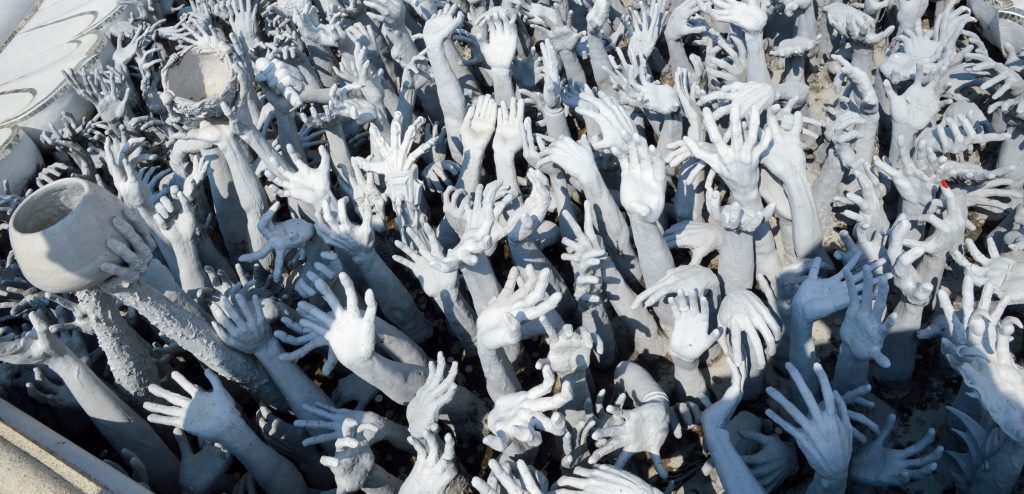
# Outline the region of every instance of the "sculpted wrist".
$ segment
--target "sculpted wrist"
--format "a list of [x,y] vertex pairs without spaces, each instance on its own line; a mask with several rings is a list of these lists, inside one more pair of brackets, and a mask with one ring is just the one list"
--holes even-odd
[[560,116],[564,115],[564,108],[562,105],[558,105],[550,107],[546,105],[541,109],[545,115],[554,116]]
[[759,190],[755,187],[748,189],[730,190],[735,200],[742,208],[750,210],[761,210],[764,206]]
[[262,362],[267,361],[276,363],[279,362],[279,355],[283,353],[283,350],[280,344],[275,338],[271,336],[264,345],[253,353],[253,355]]

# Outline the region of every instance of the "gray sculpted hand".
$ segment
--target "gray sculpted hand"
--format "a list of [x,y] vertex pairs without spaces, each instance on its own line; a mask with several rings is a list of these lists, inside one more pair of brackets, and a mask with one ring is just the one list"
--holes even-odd
[[886,302],[888,293],[888,280],[881,278],[877,283],[869,265],[862,268],[862,285],[858,287],[851,272],[847,272],[845,277],[851,302],[840,330],[840,337],[856,358],[863,360],[872,360],[881,367],[886,368],[890,366],[890,360],[882,353],[881,348],[886,336],[896,321],[896,312],[885,317]]
[[911,481],[929,476],[938,468],[938,460],[943,457],[944,448],[940,445],[927,454],[921,456],[931,445],[935,437],[935,432],[932,428],[919,440],[906,448],[896,449],[887,448],[883,445],[894,429],[896,418],[895,414],[890,414],[880,432],[872,441],[858,449],[852,460],[850,471],[851,478],[857,482],[881,487],[905,485]]
[[349,217],[349,197],[344,197],[339,200],[335,200],[331,197],[325,198],[315,225],[316,231],[322,239],[342,253],[352,258],[357,258],[372,252],[374,236],[368,210],[360,209],[361,221],[356,225]]
[[765,490],[769,492],[775,491],[783,481],[797,472],[799,460],[796,449],[792,444],[784,441],[775,435],[768,435],[748,430],[742,430],[738,433],[742,437],[759,445],[757,452],[743,456],[743,460]]
[[138,281],[141,276],[148,268],[153,258],[152,253],[155,248],[155,243],[148,233],[149,229],[136,210],[125,211],[123,218],[119,216],[111,219],[114,227],[128,242],[112,238],[107,240],[107,247],[120,258],[120,262],[105,262],[100,265],[100,270],[114,277],[106,284],[117,285],[126,285]]
[[626,410],[617,405],[608,405],[607,410],[612,416],[605,425],[594,432],[592,436],[596,441],[597,448],[588,459],[589,464],[594,465],[603,457],[615,451],[620,451],[615,464],[617,468],[623,468],[633,454],[648,453],[661,478],[667,478],[668,473],[661,459],[660,450],[669,434],[669,411],[667,402],[652,400],[633,409]]
[[302,105],[303,101],[300,95],[305,88],[305,80],[297,68],[277,59],[269,59],[261,57],[253,61],[253,67],[256,71],[255,76],[256,80],[265,83],[276,92],[285,98],[293,108]]
[[745,2],[738,0],[714,0],[710,5],[709,13],[714,20],[718,22],[726,22],[735,25],[744,31],[748,32],[759,31],[763,29],[767,21],[767,15],[757,2]]
[[266,168],[267,177],[280,189],[278,196],[292,198],[315,209],[320,206],[322,200],[330,195],[330,183],[329,179],[330,167],[330,156],[326,147],[321,145],[318,149],[320,160],[318,168],[311,168],[301,154],[289,143],[286,147],[292,162],[297,169],[294,171],[271,167]]
[[828,378],[820,365],[814,363],[814,373],[817,377],[824,403],[820,405],[800,374],[792,364],[787,363],[786,367],[801,397],[808,412],[803,412],[776,389],[772,387],[767,388],[768,395],[782,407],[791,418],[792,422],[771,409],[766,411],[767,416],[794,438],[816,474],[832,479],[845,479],[852,454],[853,430],[845,403],[839,393],[832,390]]
[[735,352],[744,347],[742,343],[745,336],[748,347],[752,353],[752,361],[756,368],[762,368],[769,357],[775,354],[776,344],[781,336],[781,329],[778,322],[760,299],[748,290],[729,292],[720,304],[718,315],[718,324],[729,331],[731,345]]
[[258,224],[259,231],[267,240],[263,247],[250,254],[240,256],[238,261],[247,262],[255,262],[273,253],[274,257],[274,268],[273,275],[276,282],[280,280],[289,251],[298,250],[301,255],[301,249],[314,234],[313,225],[299,218],[294,218],[278,223],[273,223],[273,218],[281,204],[275,201],[262,216]]
[[682,361],[692,363],[697,362],[718,340],[724,332],[723,328],[717,327],[708,332],[711,308],[707,297],[696,290],[688,294],[679,294],[672,302],[674,318],[674,327],[670,340],[670,352],[673,358]]

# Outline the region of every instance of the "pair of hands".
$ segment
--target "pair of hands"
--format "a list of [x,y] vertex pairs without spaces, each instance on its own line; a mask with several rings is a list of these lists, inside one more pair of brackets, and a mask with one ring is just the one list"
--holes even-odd
[[572,399],[572,388],[564,385],[559,394],[551,395],[555,381],[555,375],[550,366],[538,364],[543,376],[543,381],[531,389],[503,395],[495,400],[494,406],[486,419],[486,426],[490,433],[482,439],[485,445],[506,455],[518,455],[541,444],[541,431],[559,436],[566,432],[566,420],[558,410]]
[[492,351],[508,345],[516,344],[529,335],[524,330],[524,323],[541,317],[557,307],[562,295],[558,292],[549,293],[552,274],[547,267],[538,272],[530,266],[524,268],[514,268],[510,273],[502,290],[477,317],[477,344]]
[[942,350],[952,367],[960,373],[964,380],[964,384],[972,390],[995,423],[1009,436],[1015,440],[1024,436],[1024,430],[1017,421],[1021,419],[1020,409],[1014,405],[1024,400],[1021,393],[1005,391],[1024,381],[1024,368],[1018,365],[1009,347],[1014,333],[1023,325],[1016,317],[1001,317],[1009,302],[1003,298],[996,303],[994,295],[995,289],[991,283],[984,285],[980,298],[975,298],[975,282],[971,276],[965,276],[962,291],[963,300],[959,311],[954,310],[948,289],[940,290],[938,298],[945,317],[945,332],[924,330],[920,336],[931,336],[937,333],[943,335]]

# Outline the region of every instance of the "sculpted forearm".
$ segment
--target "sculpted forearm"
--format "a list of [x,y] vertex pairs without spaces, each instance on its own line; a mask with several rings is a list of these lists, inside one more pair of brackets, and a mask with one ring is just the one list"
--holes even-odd
[[450,138],[457,138],[460,134],[460,129],[466,114],[466,105],[461,85],[450,65],[443,45],[427,47],[427,55],[431,65],[431,72],[435,82],[445,120],[445,126]]
[[72,355],[56,357],[48,365],[63,381],[78,403],[108,441],[118,450],[127,449],[135,453],[147,465],[149,476],[158,483],[159,492],[174,492],[178,483],[178,460],[146,421],[116,396],[110,388],[83,363]]
[[375,252],[370,252],[356,260],[357,265],[367,283],[374,293],[379,294],[379,302],[383,312],[396,326],[411,337],[414,341],[421,342],[430,335],[431,329],[416,305],[407,289],[403,286],[394,273]]
[[200,361],[221,375],[244,386],[266,402],[277,404],[282,403],[281,396],[265,371],[253,357],[234,350],[218,339],[209,321],[173,303],[162,294],[142,282],[134,286],[115,290],[110,293],[151,321],[163,335],[174,341]]
[[117,301],[111,296],[94,289],[89,289],[76,292],[79,308],[89,316],[88,324],[97,338],[98,343],[106,356],[108,366],[116,383],[124,393],[139,400],[145,397],[146,387],[159,382],[159,373],[155,363],[150,357],[151,345],[134,330],[120,314],[120,307]]

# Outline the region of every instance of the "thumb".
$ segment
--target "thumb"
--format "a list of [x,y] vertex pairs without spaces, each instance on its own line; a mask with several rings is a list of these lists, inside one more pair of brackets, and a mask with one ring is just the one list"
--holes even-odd
[[208,369],[204,369],[204,374],[211,385],[214,391],[219,392],[226,392],[226,388],[224,387],[223,383],[218,375],[212,370],[207,368]]
[[186,434],[182,429],[175,427],[172,432],[178,447],[181,459],[184,460],[194,455],[194,452]]
[[879,367],[884,368],[888,368],[891,366],[891,362],[889,358],[884,355],[880,350],[877,350],[873,356],[872,354],[872,358]]

